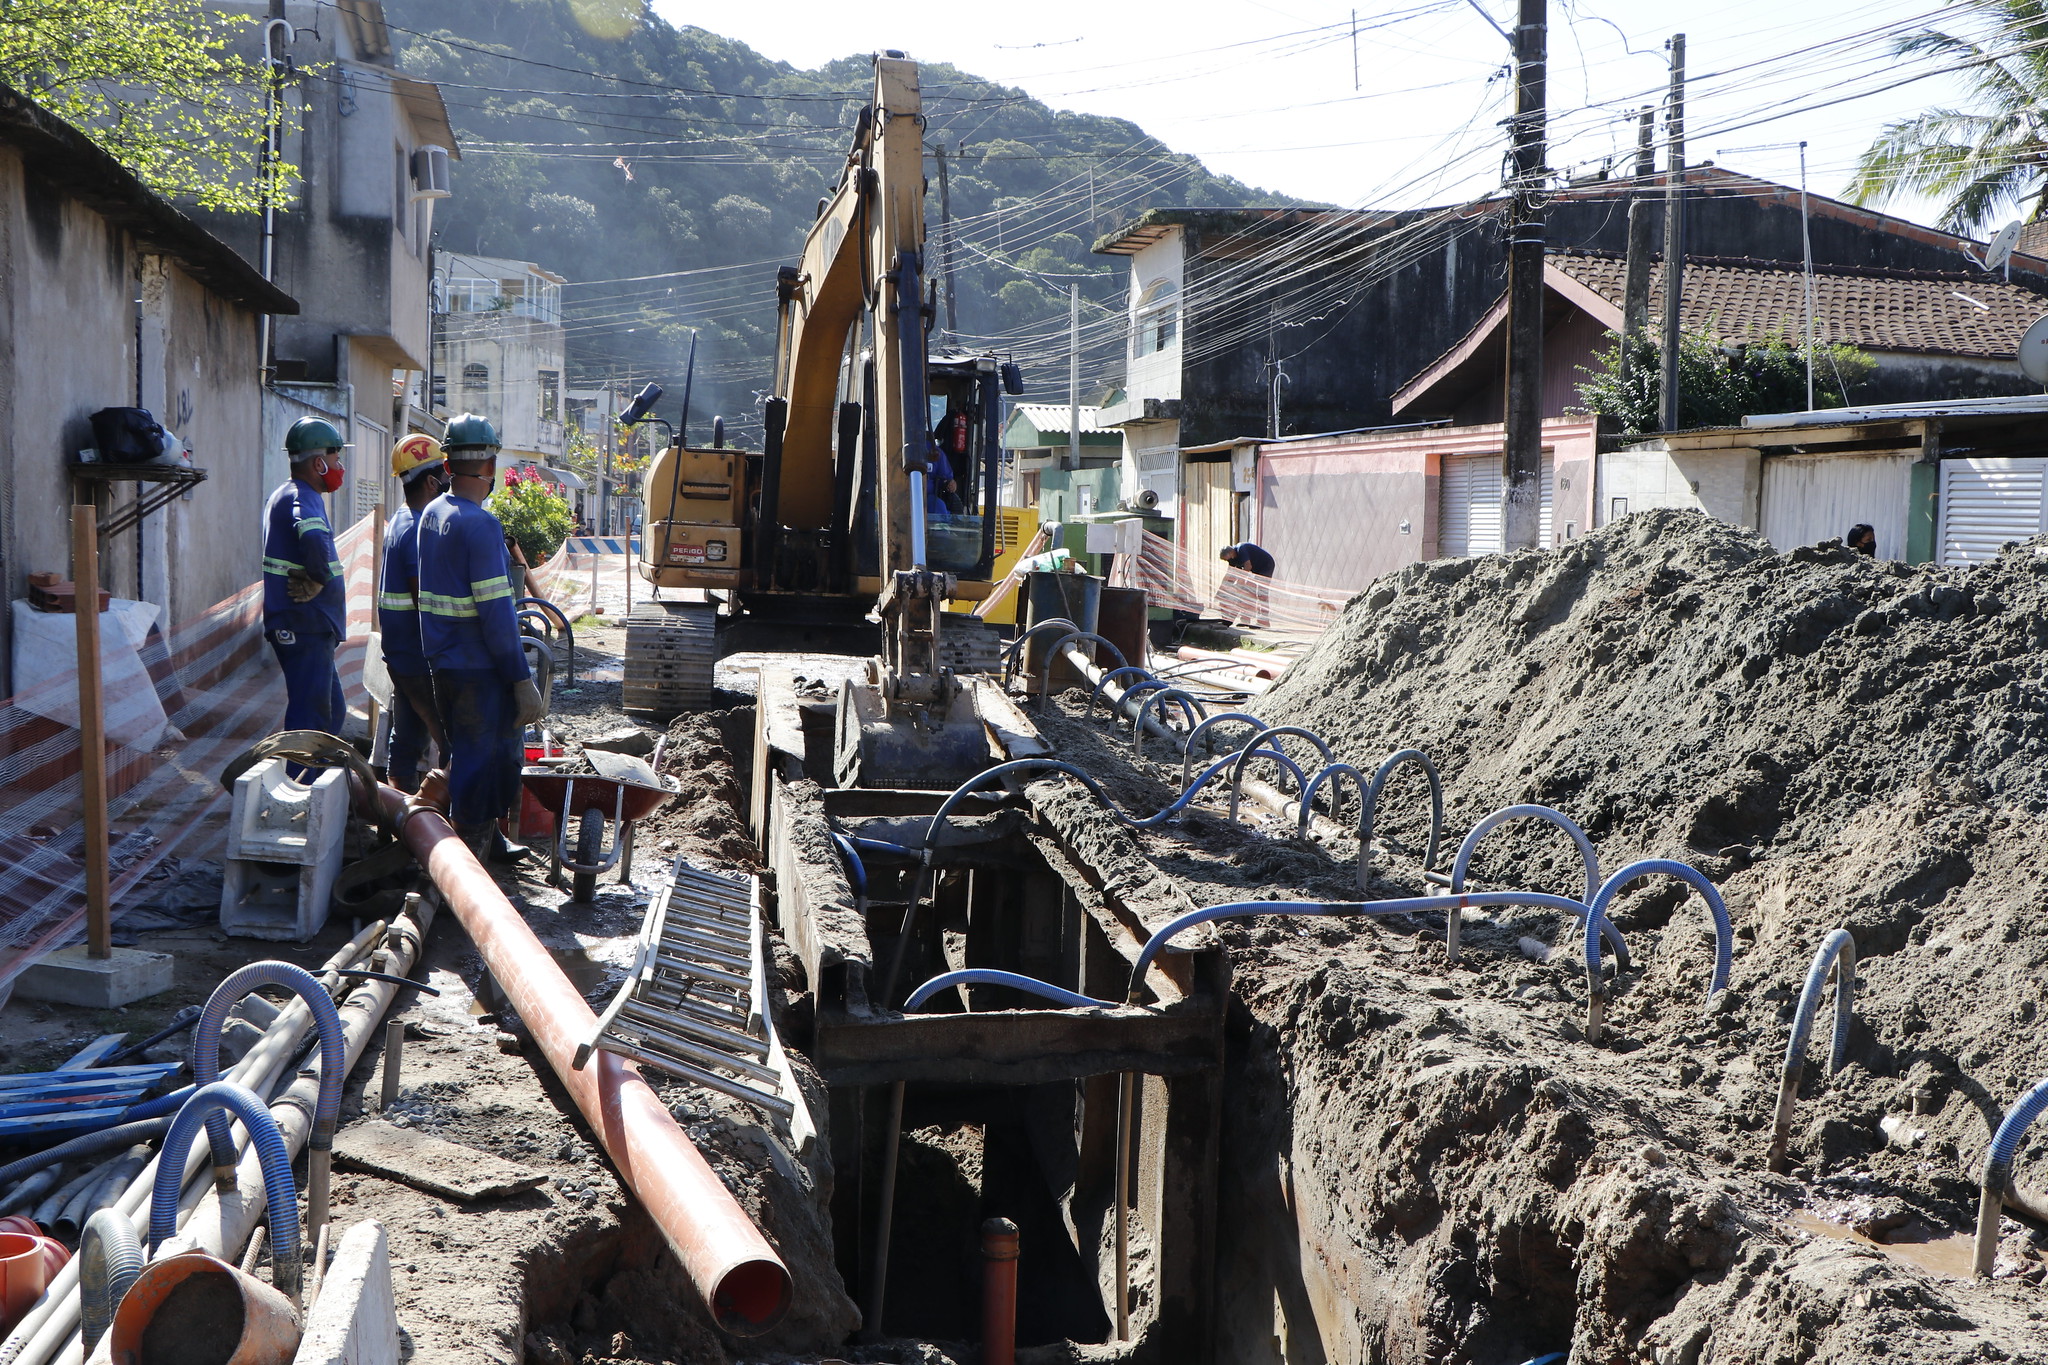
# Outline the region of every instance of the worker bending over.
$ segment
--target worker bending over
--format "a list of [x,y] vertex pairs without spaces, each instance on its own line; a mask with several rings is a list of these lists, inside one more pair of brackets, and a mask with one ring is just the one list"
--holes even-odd
[[472,848],[499,861],[514,861],[526,851],[509,845],[494,826],[518,797],[523,728],[547,714],[523,652],[501,523],[480,504],[493,489],[499,440],[489,420],[467,413],[450,421],[442,448],[451,477],[449,491],[430,502],[418,520],[419,601],[423,650],[432,673],[436,707],[449,744],[450,819]]
[[336,647],[345,634],[345,586],[322,494],[342,487],[341,433],[327,420],[304,416],[292,424],[284,440],[292,477],[271,494],[265,510],[263,564],[263,614],[265,634],[284,674],[287,698],[283,729],[311,730],[340,735],[347,713],[335,662]]
[[378,611],[382,657],[392,683],[389,777],[394,786],[408,793],[416,791],[428,740],[434,741],[446,762],[448,747],[434,703],[432,677],[421,636],[417,528],[419,515],[447,486],[447,467],[440,444],[422,433],[404,437],[393,449],[390,472],[402,483],[405,502],[386,523]]

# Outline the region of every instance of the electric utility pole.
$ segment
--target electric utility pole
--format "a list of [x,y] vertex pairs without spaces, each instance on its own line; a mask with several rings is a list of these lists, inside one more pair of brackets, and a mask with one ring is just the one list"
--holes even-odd
[[1517,75],[1517,104],[1513,124],[1512,173],[1508,269],[1508,318],[1502,520],[1504,550],[1537,548],[1539,539],[1542,431],[1545,210],[1542,197],[1544,187],[1547,32],[1546,0],[1520,0],[1519,18],[1513,37]]
[[949,337],[957,334],[957,324],[954,277],[953,231],[951,225],[948,167],[946,150],[942,142],[936,150],[941,210],[941,263],[946,301],[946,332]]
[[1070,286],[1069,342],[1070,346],[1069,381],[1069,436],[1066,468],[1071,470],[1081,469],[1080,436],[1080,307],[1078,283]]
[[1683,224],[1685,35],[1680,33],[1670,39],[1670,92],[1665,121],[1668,141],[1665,209],[1660,427],[1667,432],[1679,429],[1679,355],[1684,266]]
[[[1630,343],[1642,337],[1647,326],[1653,245],[1654,209],[1648,186],[1655,173],[1654,131],[1654,108],[1645,108],[1639,115],[1637,152],[1632,174],[1635,184],[1630,200],[1626,252],[1623,317],[1623,333]],[[1632,350],[1625,345],[1622,353],[1624,375],[1630,374]]]

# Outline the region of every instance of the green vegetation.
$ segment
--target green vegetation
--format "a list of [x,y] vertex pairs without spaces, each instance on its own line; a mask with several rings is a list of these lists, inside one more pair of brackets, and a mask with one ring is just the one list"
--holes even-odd
[[8,0],[0,9],[0,83],[12,87],[78,128],[154,190],[223,212],[260,212],[264,179],[280,202],[288,201],[297,171],[282,160],[259,169],[259,158],[270,124],[262,99],[263,69],[228,51],[233,29],[254,19],[208,11],[204,0]]
[[2048,0],[1982,0],[1959,8],[1972,15],[1971,31],[1953,33],[1929,28],[1896,41],[1898,56],[1927,58],[1943,69],[1954,69],[1969,92],[1969,108],[1937,108],[1888,124],[1861,156],[1848,195],[1858,204],[1882,204],[1902,195],[1925,194],[1943,199],[1942,227],[1958,233],[1981,233],[2016,206],[2031,220],[2041,218],[2048,203],[2048,183],[2040,175],[2048,155],[2048,15]]
[[[634,3],[557,0],[388,0],[386,11],[407,72],[440,82],[462,142],[452,197],[436,217],[442,247],[536,261],[575,281],[567,291],[571,365],[584,380],[613,374],[663,382],[667,415],[680,397],[690,328],[701,331],[691,436],[723,412],[742,438],[758,431],[756,391],[765,388],[774,346],[776,266],[796,260],[820,199],[832,191],[872,79],[869,59],[853,56],[804,72],[699,28],[677,29]],[[1091,254],[1092,239],[1150,206],[1288,204],[1204,169],[1125,121],[1062,112],[938,62],[922,66],[928,149],[947,148],[959,345],[1019,352],[1032,387],[1064,386],[1064,354],[1024,355],[1021,338],[1050,333],[1064,347],[1068,285],[1080,284],[1089,321],[1123,307],[1125,261]],[[941,186],[935,154],[927,159],[933,270],[940,266]],[[746,265],[714,274],[626,278]]]
[[[1679,425],[1681,429],[1735,425],[1746,415],[1807,410],[1804,348],[1777,336],[1744,345],[1724,346],[1715,331],[1702,329],[1681,334],[1679,353]],[[1597,368],[1580,371],[1588,377],[1577,388],[1584,412],[1615,419],[1625,435],[1640,435],[1660,430],[1661,370],[1659,340],[1646,330],[1627,339],[1629,367],[1623,374],[1621,335],[1609,332],[1609,345],[1596,356]],[[1845,407],[1876,366],[1869,355],[1845,343],[1815,346],[1814,407]]]
[[575,521],[567,501],[537,477],[510,482],[486,498],[484,505],[500,522],[522,549],[530,565],[539,566],[553,556],[574,529]]

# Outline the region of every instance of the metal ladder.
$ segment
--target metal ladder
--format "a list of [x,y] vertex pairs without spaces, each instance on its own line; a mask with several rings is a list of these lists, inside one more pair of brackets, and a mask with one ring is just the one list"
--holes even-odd
[[767,999],[763,895],[759,876],[729,877],[694,867],[679,855],[669,881],[650,901],[628,978],[599,1019],[589,1040],[578,1046],[573,1065],[580,1071],[596,1051],[608,1052],[755,1105],[782,1122],[798,1147],[808,1143],[816,1131],[775,1031]]

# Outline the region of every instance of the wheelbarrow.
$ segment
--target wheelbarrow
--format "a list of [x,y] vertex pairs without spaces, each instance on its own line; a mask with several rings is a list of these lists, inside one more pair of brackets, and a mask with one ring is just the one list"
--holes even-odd
[[[585,752],[596,774],[569,774],[536,765],[522,769],[522,786],[539,804],[558,815],[551,850],[552,871],[568,870],[572,874],[571,901],[585,903],[593,900],[598,876],[620,866],[619,882],[630,882],[635,825],[675,793],[647,761],[627,755],[592,749]],[[573,816],[576,830],[574,852],[568,846]]]

